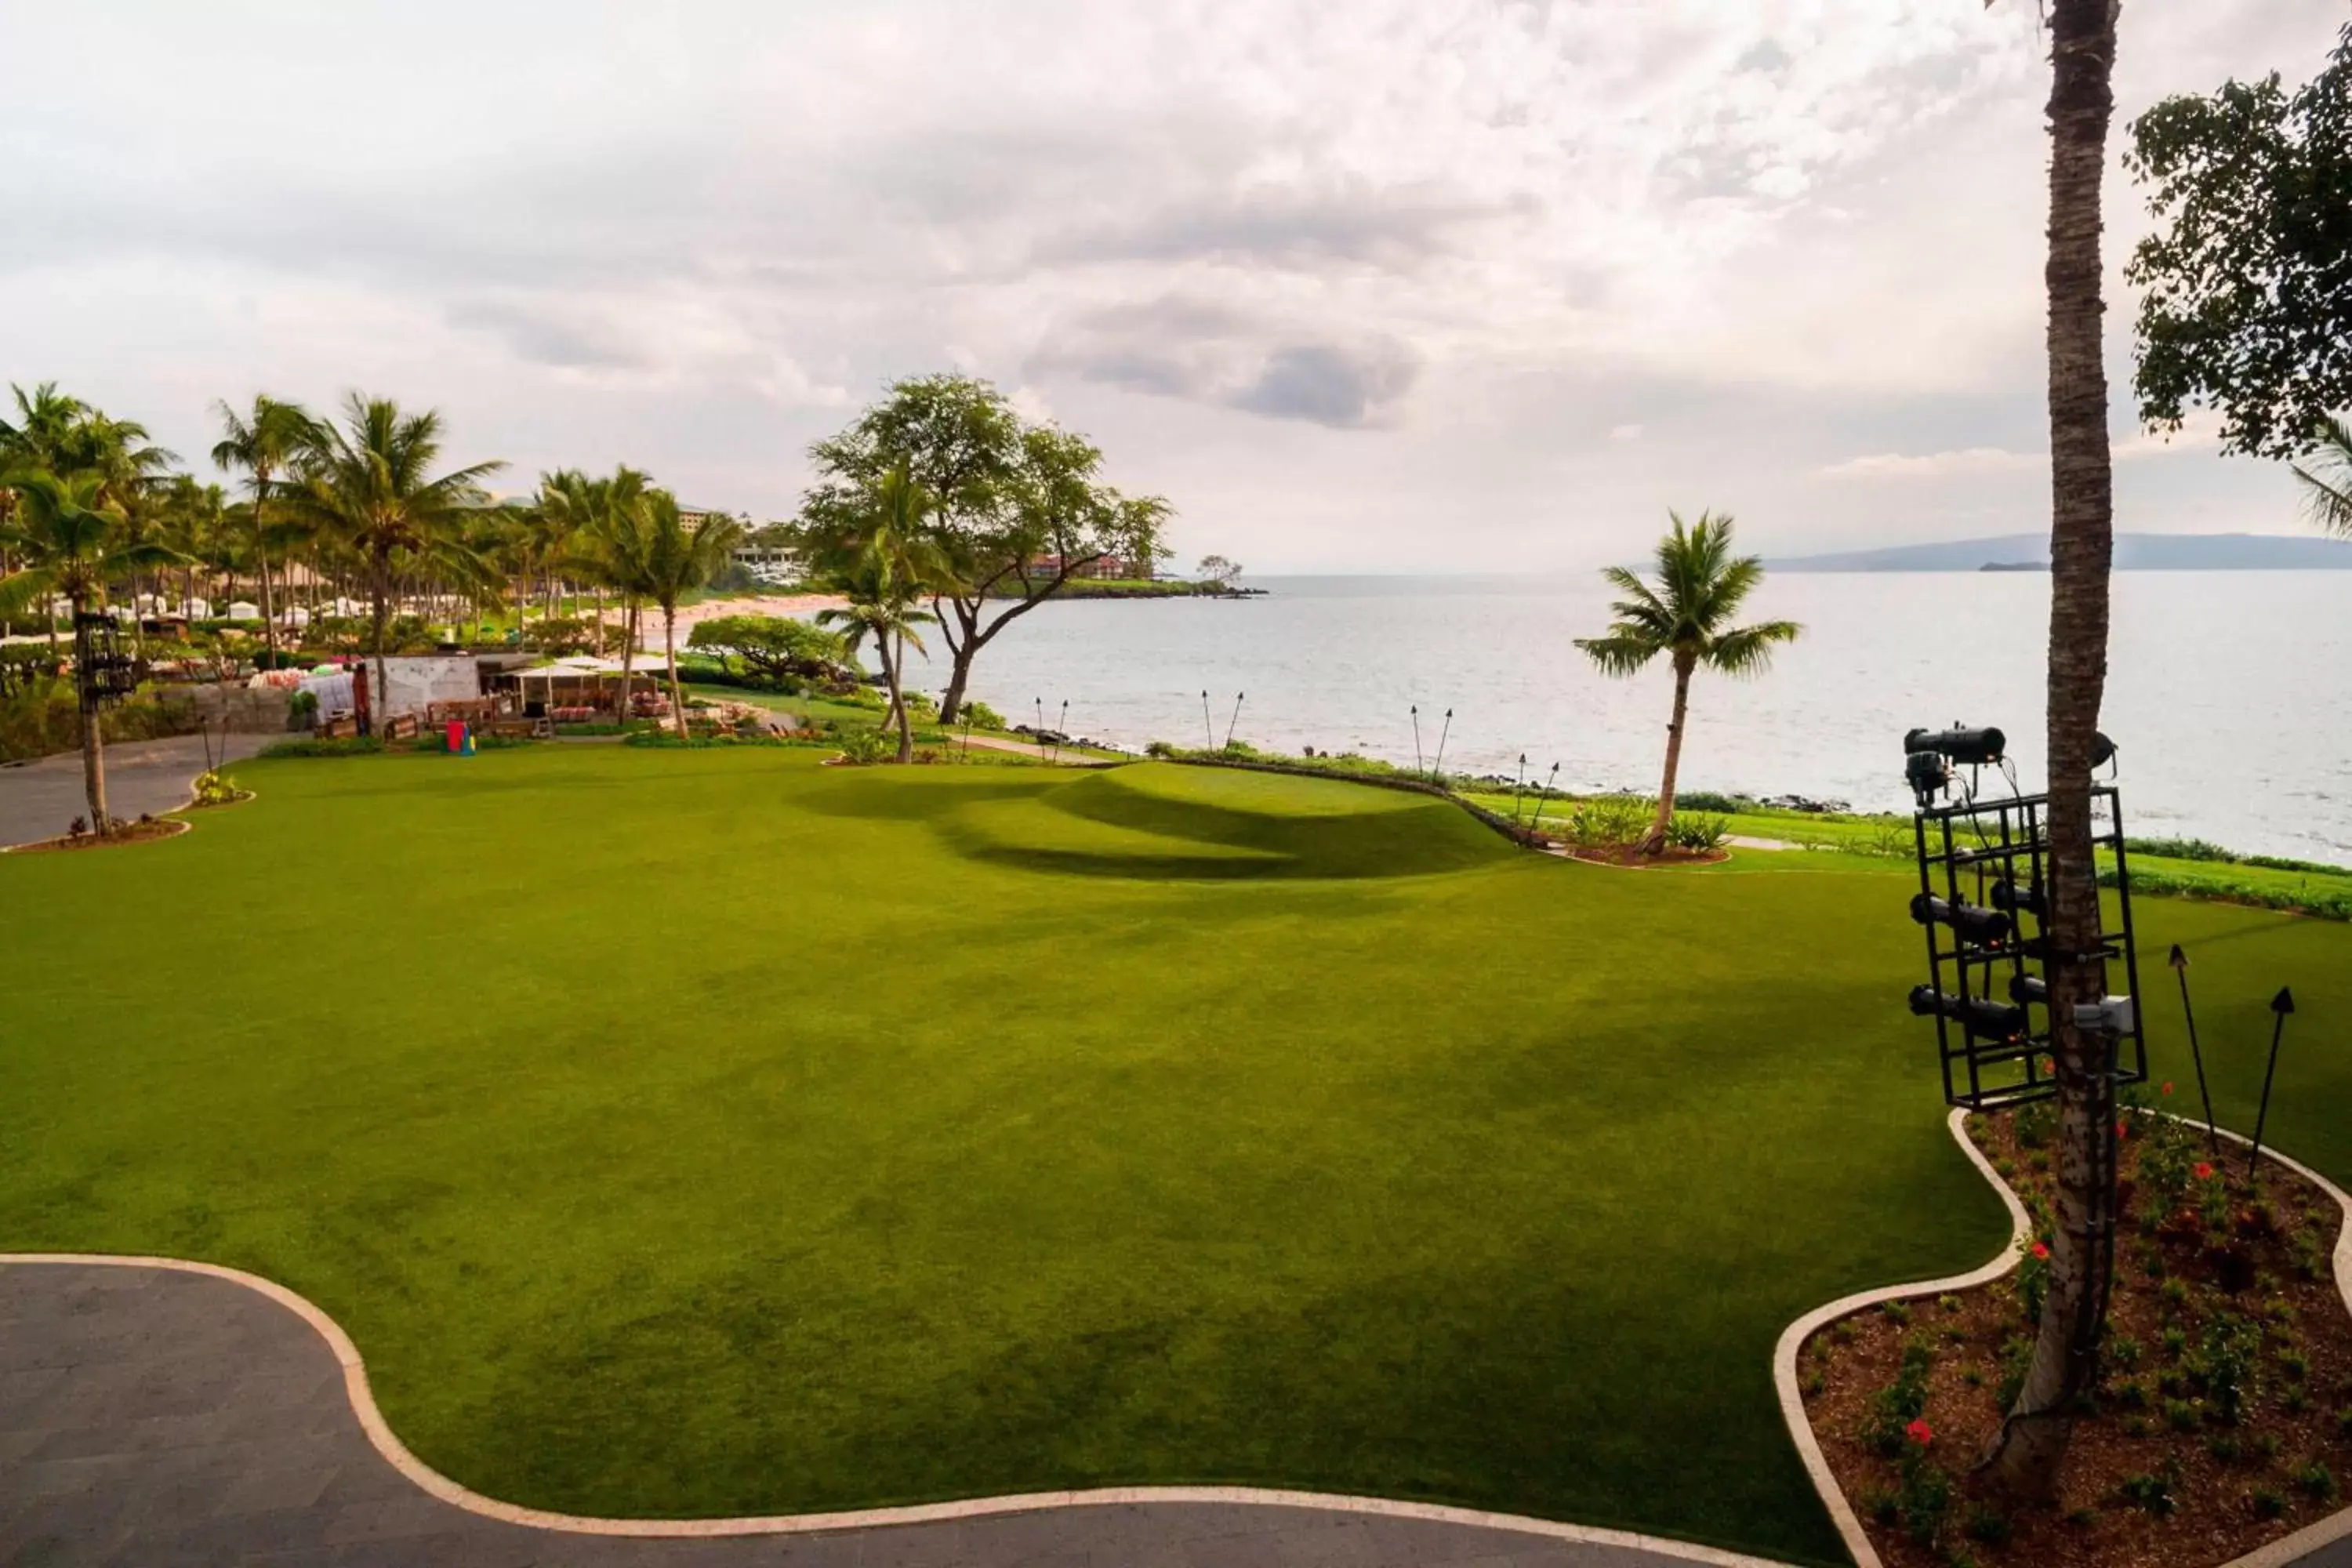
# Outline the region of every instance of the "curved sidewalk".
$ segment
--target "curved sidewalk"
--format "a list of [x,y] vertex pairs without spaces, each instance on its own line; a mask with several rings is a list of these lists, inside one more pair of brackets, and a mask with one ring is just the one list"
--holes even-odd
[[[113,744],[104,750],[110,816],[127,819],[173,811],[190,803],[193,779],[205,767],[205,738],[190,735],[161,740]],[[80,753],[77,751],[0,767],[0,847],[34,842],[65,835],[73,819],[89,816]],[[244,761],[284,734],[235,734],[212,736],[213,755],[224,761]]]
[[168,1268],[93,1263],[0,1261],[0,1564],[227,1564],[520,1568],[527,1564],[709,1568],[791,1563],[802,1568],[1238,1568],[1448,1565],[1452,1568],[1676,1568],[1761,1562],[1664,1542],[1647,1547],[1339,1508],[1217,1501],[1106,1502],[814,1532],[648,1538],[540,1528],[488,1517],[433,1497],[392,1465],[362,1428],[335,1349],[293,1310],[234,1280]]

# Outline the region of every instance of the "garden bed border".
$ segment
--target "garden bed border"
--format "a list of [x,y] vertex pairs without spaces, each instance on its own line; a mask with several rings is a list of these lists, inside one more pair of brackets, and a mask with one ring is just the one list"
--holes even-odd
[[[1858,1568],[1885,1568],[1826,1460],[1803,1405],[1797,1360],[1807,1339],[1828,1323],[1873,1305],[1977,1288],[2001,1278],[2016,1267],[2032,1222],[2016,1195],[1965,1131],[1967,1109],[1954,1108],[1946,1120],[1948,1132],[2009,1210],[2012,1233],[1994,1258],[1969,1273],[1933,1280],[1892,1285],[1849,1295],[1810,1311],[1785,1329],[1774,1350],[1773,1379],[1786,1425],[1813,1485]],[[2326,1545],[2352,1537],[2352,1507],[2347,1507],[2217,1568],[2285,1568]],[[2347,1313],[2352,1313],[2352,1195],[2316,1172],[2273,1148],[2262,1152],[2317,1187],[2336,1204],[2344,1218],[2332,1257],[2333,1273]],[[2220,1136],[2249,1148],[2252,1141],[2230,1129],[2216,1128]],[[2151,1112],[2201,1129],[2196,1119],[2163,1111]]]

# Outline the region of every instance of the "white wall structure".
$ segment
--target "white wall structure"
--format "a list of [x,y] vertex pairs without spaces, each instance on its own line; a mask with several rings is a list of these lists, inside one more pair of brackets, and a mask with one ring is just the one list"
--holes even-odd
[[[384,672],[387,689],[381,692],[370,689],[374,700],[373,716],[377,721],[409,712],[422,717],[428,703],[477,700],[482,695],[475,656],[466,655],[396,657],[386,659]],[[373,661],[367,664],[373,679]]]

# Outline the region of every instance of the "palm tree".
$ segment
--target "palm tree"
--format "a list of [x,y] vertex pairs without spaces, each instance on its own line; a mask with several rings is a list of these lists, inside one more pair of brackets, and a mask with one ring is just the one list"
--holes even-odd
[[676,661],[674,620],[682,595],[705,585],[725,566],[743,534],[740,524],[721,515],[708,516],[697,526],[689,526],[682,520],[675,496],[665,490],[646,490],[629,510],[637,514],[627,555],[635,590],[659,605],[664,617],[666,659],[677,731],[683,738],[687,733],[685,705]]
[[[134,571],[173,563],[181,558],[159,542],[132,541],[122,508],[105,499],[106,475],[93,471],[60,478],[44,469],[22,469],[6,476],[17,502],[8,538],[24,564],[0,579],[0,610],[12,610],[27,603],[66,599],[76,620],[104,604],[108,585]],[[92,826],[102,837],[110,835],[114,825],[107,807],[102,744],[96,693],[89,669],[77,668],[86,793]]]
[[1658,585],[1654,590],[1632,570],[1610,566],[1602,574],[1624,597],[1610,606],[1614,619],[1604,636],[1575,643],[1608,676],[1631,677],[1661,654],[1669,655],[1675,677],[1673,710],[1655,818],[1639,847],[1645,856],[1661,852],[1672,819],[1691,678],[1701,664],[1734,677],[1758,676],[1769,668],[1774,647],[1796,640],[1802,627],[1785,620],[1734,627],[1729,622],[1764,575],[1760,559],[1731,556],[1732,519],[1704,512],[1694,526],[1670,511],[1674,530],[1656,547]]
[[876,490],[870,510],[857,521],[853,553],[837,542],[831,559],[819,563],[821,577],[847,598],[847,606],[820,611],[816,624],[848,627],[846,648],[853,655],[861,640],[873,638],[890,698],[884,723],[896,725],[898,734],[898,763],[912,760],[911,723],[904,691],[906,647],[927,651],[914,626],[939,622],[937,615],[915,608],[921,599],[947,590],[952,583],[933,549],[919,542],[922,524],[938,503],[930,491],[912,479],[903,465],[885,475]]
[[2316,433],[2317,445],[2302,464],[2294,465],[2293,471],[2305,489],[2305,505],[2314,521],[2326,531],[2352,539],[2352,426],[2340,416],[2325,420]]
[[248,477],[251,534],[258,574],[265,645],[274,666],[278,650],[268,531],[265,512],[272,479],[288,469],[310,438],[310,419],[299,405],[257,394],[249,415],[242,416],[224,401],[215,405],[225,436],[210,451],[214,464],[226,471],[244,471]]
[[2034,1348],[2021,1391],[1987,1458],[1995,1485],[2028,1500],[2054,1497],[2079,1404],[2095,1387],[2102,1323],[2093,1231],[2102,1213],[2112,1222],[2113,1179],[2100,1152],[2116,1115],[2105,1037],[2077,1026],[2074,1008],[2107,993],[2092,821],[2093,756],[2105,675],[2112,543],[2112,472],[2102,328],[2101,189],[2112,110],[2116,0],[2052,0],[2047,8],[2053,77],[2046,114],[2053,143],[2048,182],[2047,373],[2053,475],[2052,591],[2046,695],[2049,809],[2047,868],[2050,1033],[2058,1084],[2059,1145],[2050,1276]]
[[[637,645],[650,521],[644,500],[651,487],[647,475],[622,465],[610,479],[591,479],[572,471],[558,476],[563,510],[579,524],[572,535],[573,552],[562,563],[564,569],[585,576],[615,592],[623,603],[622,710],[617,716],[624,722]],[[602,653],[602,628],[599,625],[598,651]]]
[[464,541],[466,523],[489,503],[479,481],[504,467],[503,462],[484,462],[428,478],[441,449],[441,419],[435,410],[407,416],[390,399],[370,399],[353,392],[345,402],[342,423],[310,422],[299,447],[292,480],[279,493],[290,519],[316,529],[362,561],[372,607],[372,638],[378,692],[387,689],[386,640],[395,568],[434,570],[461,581],[480,582],[488,573],[484,562]]

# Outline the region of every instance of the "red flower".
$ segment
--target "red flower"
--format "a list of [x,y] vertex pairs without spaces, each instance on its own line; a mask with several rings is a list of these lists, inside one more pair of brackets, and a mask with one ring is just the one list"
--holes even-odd
[[2170,1081],[2166,1081],[2161,1086],[2161,1095],[2168,1097],[2174,1092],[2174,1084]]
[[2124,1140],[2127,1138],[2126,1123],[2123,1121],[2117,1121],[2116,1131],[2118,1140]]
[[1909,1440],[1922,1447],[1929,1446],[1932,1442],[1934,1434],[1930,1426],[1922,1417],[1909,1423],[1906,1429],[1906,1435]]
[[2215,1173],[2215,1168],[2210,1163],[2200,1162],[2193,1168],[2195,1177],[2200,1181],[2211,1179]]
[[2051,1255],[2051,1249],[2046,1243],[2037,1240],[2031,1246],[2032,1256],[2037,1260],[2047,1260]]

